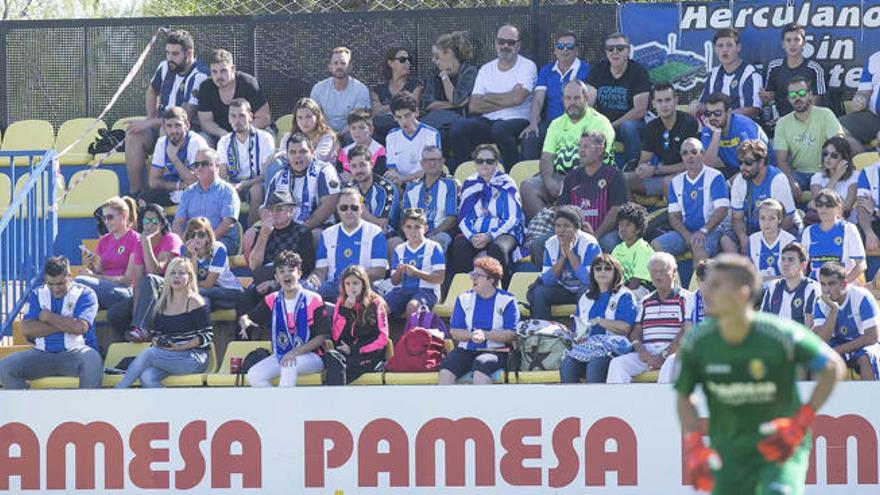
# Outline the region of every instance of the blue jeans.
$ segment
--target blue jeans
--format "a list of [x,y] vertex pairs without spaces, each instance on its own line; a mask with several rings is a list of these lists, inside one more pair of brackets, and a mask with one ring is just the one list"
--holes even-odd
[[121,382],[117,384],[115,388],[130,388],[139,377],[143,388],[160,388],[162,379],[170,375],[184,375],[204,372],[208,363],[208,355],[206,351],[197,349],[186,351],[173,351],[157,347],[150,347],[139,354],[130,364]]
[[587,290],[589,286],[584,286],[575,293],[571,292],[557,283],[550,285],[546,285],[539,279],[536,284],[532,285],[527,292],[527,299],[530,306],[530,317],[536,319],[551,319],[551,306],[565,304],[576,304],[580,294]]
[[220,287],[216,286],[209,288],[200,288],[199,292],[205,300],[209,312],[218,309],[234,309],[242,290],[238,289]]
[[449,167],[452,171],[461,163],[471,159],[471,154],[475,147],[480,144],[491,142],[497,145],[501,153],[501,161],[505,169],[509,171],[514,164],[519,161],[518,138],[520,133],[529,123],[527,119],[490,120],[480,116],[476,116],[453,121],[450,133],[453,149],[452,162]]
[[87,389],[100,388],[103,376],[103,365],[100,353],[86,344],[66,351],[54,353],[31,349],[13,354],[0,361],[0,382],[6,390],[18,390],[27,388],[27,381],[50,376],[75,376],[79,378],[79,388]]
[[[815,174],[808,172],[801,172],[796,170],[792,170],[792,175],[794,179],[800,187],[801,191],[810,191],[810,185],[812,177]],[[794,198],[797,203],[798,198]]]
[[101,309],[106,309],[111,307],[118,303],[131,299],[134,295],[130,287],[118,285],[105,279],[101,279],[90,276],[77,276],[75,281],[91,288],[95,291]]
[[[661,247],[660,251],[668,252],[674,256],[678,256],[687,252],[691,251],[691,247],[679,233],[673,230],[665,233],[658,237],[652,242]],[[724,229],[719,226],[705,236],[705,250],[707,255],[711,257],[718,253],[720,246],[720,241],[723,236]]]
[[566,356],[561,363],[560,368],[560,377],[562,383],[579,383],[583,377],[587,383],[605,383],[606,381],[609,364],[612,358],[608,357],[593,359],[586,363]]
[[628,120],[623,122],[615,129],[617,140],[621,141],[624,147],[624,152],[616,156],[616,163],[619,168],[630,161],[639,159],[642,145],[642,135],[646,127],[644,120],[640,119],[638,120]]
[[615,228],[610,231],[598,239],[602,252],[610,254],[613,250],[621,241],[616,228]]
[[431,309],[437,302],[437,295],[433,290],[421,288],[410,288],[396,287],[386,294],[384,298],[389,308],[389,314],[392,316],[405,318],[409,316],[405,313],[407,306],[411,300],[419,301],[420,305],[424,305]]
[[539,134],[537,137],[534,133],[531,133],[521,141],[522,157],[523,160],[533,160],[540,159],[544,140],[551,121],[547,120],[543,120],[538,124]]

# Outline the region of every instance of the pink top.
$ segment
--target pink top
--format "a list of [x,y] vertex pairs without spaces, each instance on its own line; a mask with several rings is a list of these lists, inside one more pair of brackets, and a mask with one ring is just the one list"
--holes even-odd
[[[179,255],[181,244],[182,246],[182,241],[177,234],[170,232],[160,238],[160,239],[152,248],[153,253],[158,259],[159,253],[167,252],[171,253],[175,257]],[[143,248],[138,248],[135,253],[135,262],[136,266],[143,266],[145,265],[143,253]],[[160,274],[161,275],[165,274],[163,269]]]
[[[371,154],[372,163],[375,165],[379,158],[387,155],[384,147],[376,141],[372,140],[369,146],[369,150]],[[349,150],[350,150],[358,143],[352,143],[340,150],[338,157],[338,161],[342,164],[343,171],[350,172],[350,164],[347,155]]]
[[117,239],[110,233],[103,235],[99,240],[97,245],[96,254],[100,257],[103,274],[109,276],[117,276],[124,275],[131,255],[140,251],[140,246],[139,235],[134,229],[129,229],[121,238]]

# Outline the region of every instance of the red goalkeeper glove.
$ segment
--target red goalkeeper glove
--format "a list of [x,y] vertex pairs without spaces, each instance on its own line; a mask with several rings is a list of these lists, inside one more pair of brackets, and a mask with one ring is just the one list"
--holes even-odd
[[687,471],[690,475],[692,483],[697,490],[709,492],[713,489],[714,482],[712,470],[720,469],[721,465],[721,460],[717,453],[712,449],[707,447],[703,444],[701,432],[694,432],[689,433],[685,440],[685,451],[686,467]]
[[767,436],[757,444],[758,450],[767,460],[781,463],[788,459],[800,445],[807,430],[815,416],[815,411],[808,403],[801,407],[793,418],[786,417],[778,418],[760,425],[759,432]]

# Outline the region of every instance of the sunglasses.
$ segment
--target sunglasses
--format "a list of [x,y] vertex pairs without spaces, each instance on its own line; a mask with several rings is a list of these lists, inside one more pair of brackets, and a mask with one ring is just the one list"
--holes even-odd
[[596,271],[613,271],[613,267],[611,265],[605,264],[597,264],[594,269]]
[[144,225],[153,224],[159,224],[161,220],[157,217],[153,218],[143,218],[143,221],[142,219]]
[[407,208],[403,210],[404,215],[419,214],[423,214],[425,213],[423,208]]
[[349,211],[349,208],[352,212],[356,212],[360,210],[360,205],[356,204],[350,204],[352,205],[344,204],[343,205],[339,205],[338,208],[341,212],[345,212]]
[[748,166],[750,167],[757,163],[760,160],[756,159],[742,159],[738,162],[742,165]]
[[478,158],[473,161],[478,165],[493,165],[497,163],[497,159],[493,158]]
[[207,237],[207,232],[205,231],[196,231],[191,233],[191,234],[187,237],[191,239],[197,237],[200,239],[203,239]]
[[802,90],[793,91],[789,91],[788,94],[788,98],[790,99],[794,99],[799,97],[803,97],[807,96],[808,92],[807,89],[800,89]]
[[484,278],[489,279],[490,277],[486,274],[474,271],[470,273],[470,276],[475,279],[480,278]]
[[411,59],[409,57],[405,56],[400,56],[402,57],[396,57],[391,59],[394,60],[395,60],[402,64],[402,63],[406,63],[411,62]]
[[496,43],[500,45],[513,46],[514,46],[519,43],[519,40],[506,39],[502,38],[496,38]]
[[117,217],[115,215],[111,214],[107,215],[103,215],[102,218],[105,222],[108,222],[113,220]]
[[833,159],[840,159],[841,156],[838,152],[834,151],[823,151],[822,156],[825,157],[830,157]]
[[814,205],[818,208],[836,208],[838,205],[834,202],[832,200],[824,201],[820,200],[816,200],[815,202],[814,200]]
[[629,48],[629,44],[617,44],[613,45],[606,45],[605,48],[606,52],[610,53],[615,51],[619,52],[623,52]]
[[696,148],[691,148],[693,149],[682,149],[680,152],[681,156],[693,155],[697,155],[701,150],[700,150]]
[[706,110],[702,114],[706,117],[720,117],[725,114],[725,110],[716,110],[712,111]]
[[555,46],[556,46],[556,49],[561,50],[574,50],[575,46],[576,46],[574,42],[565,43],[561,42],[557,42]]
[[193,169],[197,169],[203,167],[210,167],[213,165],[211,161],[205,160],[201,160],[192,163],[192,167]]

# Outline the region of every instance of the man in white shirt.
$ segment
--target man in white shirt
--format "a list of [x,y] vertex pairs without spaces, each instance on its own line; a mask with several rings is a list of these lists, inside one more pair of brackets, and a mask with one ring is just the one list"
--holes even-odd
[[191,168],[196,159],[196,155],[199,149],[209,147],[203,137],[191,129],[187,112],[184,108],[175,106],[167,109],[163,115],[163,130],[165,134],[157,140],[153,151],[152,162],[148,178],[148,189],[142,192],[141,200],[146,203],[155,203],[165,206],[179,203],[182,191],[197,180],[195,173]]
[[362,82],[350,76],[351,68],[351,51],[345,47],[338,47],[333,49],[328,68],[332,76],[314,84],[309,97],[319,104],[327,120],[328,125],[339,134],[347,134],[347,115],[356,108],[370,108],[369,90]]
[[531,97],[537,74],[536,64],[519,54],[521,42],[519,30],[514,26],[507,24],[498,29],[495,42],[497,58],[481,67],[475,81],[468,108],[473,116],[455,121],[452,125],[450,135],[453,147],[452,162],[453,169],[459,164],[470,159],[470,155],[476,145],[489,142],[495,143],[501,151],[503,165],[509,170],[520,158],[517,142],[518,136],[529,124]]
[[275,156],[274,138],[271,134],[254,126],[254,117],[250,103],[244,97],[231,100],[229,107],[229,122],[233,131],[221,137],[217,144],[217,150],[220,156],[220,176],[234,186],[241,200],[248,201],[250,206],[248,216],[251,226],[259,219],[259,207],[265,198],[263,187],[265,171]]

